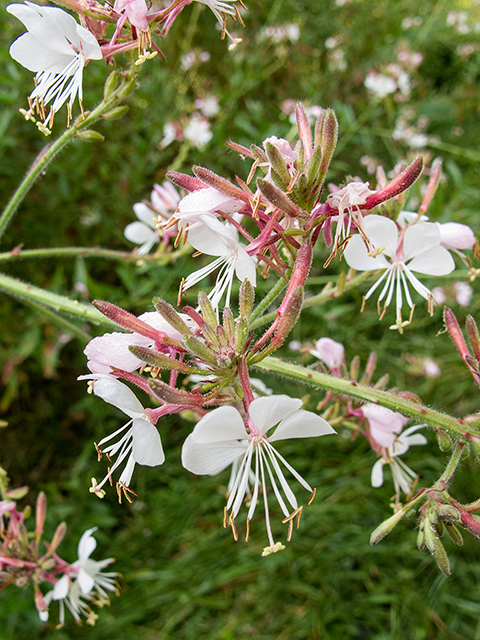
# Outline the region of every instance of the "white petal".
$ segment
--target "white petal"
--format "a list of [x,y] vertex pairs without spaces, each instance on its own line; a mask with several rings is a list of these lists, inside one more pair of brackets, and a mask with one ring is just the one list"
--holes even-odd
[[215,475],[231,464],[236,458],[245,453],[248,445],[234,440],[205,444],[200,444],[194,440],[191,434],[186,440],[182,449],[182,465],[189,471],[198,475]]
[[225,256],[235,251],[238,246],[238,242],[232,230],[213,216],[209,214],[199,216],[201,224],[191,229],[188,234],[188,241],[197,250],[208,255],[217,256]]
[[[343,254],[345,260],[350,267],[359,271],[374,270],[388,268],[390,263],[382,253],[376,257],[369,256],[367,248],[361,236],[355,235],[349,240],[347,245]],[[374,245],[378,248],[386,245]]]
[[67,574],[64,574],[55,584],[53,590],[53,596],[52,596],[54,600],[59,600],[63,599],[67,596],[69,589],[70,582]]
[[255,426],[263,436],[269,429],[276,425],[283,419],[287,418],[299,410],[302,405],[302,400],[291,398],[286,395],[276,395],[274,396],[264,397],[256,399],[250,404],[249,411],[249,417]]
[[445,247],[437,246],[424,253],[417,256],[408,264],[409,269],[423,274],[440,276],[449,274],[454,270],[455,266],[454,260]]
[[388,218],[374,214],[366,216],[363,220],[364,228],[367,235],[373,244],[378,249],[385,246],[384,254],[390,257],[394,257],[396,252],[399,234],[396,224]]
[[79,542],[78,547],[78,557],[81,564],[85,562],[94,550],[96,547],[97,543],[95,539],[92,535],[97,529],[97,526],[84,532]]
[[132,390],[115,378],[103,377],[94,383],[94,393],[107,402],[119,408],[127,415],[132,418],[139,417],[144,413],[144,408],[136,397]]
[[203,444],[236,440],[248,439],[248,435],[243,421],[238,410],[231,406],[226,406],[215,409],[203,417],[196,425],[191,435],[196,442]]
[[86,364],[92,373],[111,373],[111,367],[119,368],[131,372],[140,367],[144,363],[129,351],[129,346],[150,346],[151,340],[138,334],[128,333],[112,332],[97,337],[91,340],[85,348],[84,353],[90,361]]
[[224,194],[212,187],[207,188],[194,191],[183,198],[180,202],[178,207],[180,213],[205,212],[211,212],[220,211],[229,214],[240,210],[244,205],[243,201]]
[[148,226],[143,222],[135,221],[130,223],[125,227],[124,231],[124,235],[126,239],[137,244],[142,244],[151,241],[155,242],[159,240],[159,238],[155,230]]
[[133,204],[133,208],[134,212],[139,221],[143,222],[144,224],[148,226],[152,229],[154,229],[154,222],[157,218],[157,216],[153,210],[143,202]]
[[277,441],[283,439],[314,437],[336,433],[336,431],[321,417],[309,411],[302,410],[298,410],[291,416],[281,421],[274,433],[268,438],[269,442]]
[[372,486],[377,488],[383,485],[383,459],[379,459],[374,465],[372,469],[371,476],[371,482]]
[[252,257],[251,258],[243,248],[239,246],[237,249],[237,258],[235,264],[235,272],[238,279],[242,282],[247,278],[254,288],[256,285],[256,264]]
[[141,418],[133,420],[133,446],[132,451],[133,457],[138,464],[149,466],[155,466],[163,464],[165,457],[162,446],[159,432],[155,426],[150,422]]
[[77,575],[77,582],[80,588],[81,592],[85,595],[89,594],[95,586],[95,582],[93,577],[88,574],[81,566]]
[[440,244],[440,231],[435,223],[418,223],[407,228],[404,237],[404,261],[407,261],[413,257],[417,256]]
[[30,71],[37,72],[44,69],[43,61],[47,53],[47,48],[29,33],[25,33],[14,41],[10,47],[9,52],[12,58]]

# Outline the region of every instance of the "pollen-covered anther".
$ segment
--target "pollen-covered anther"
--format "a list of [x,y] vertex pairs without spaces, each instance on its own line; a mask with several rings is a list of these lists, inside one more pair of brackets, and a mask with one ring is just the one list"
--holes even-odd
[[228,522],[232,529],[232,533],[235,541],[237,542],[239,538],[238,539],[238,534],[234,520],[233,513],[231,513],[229,517]]
[[247,542],[249,541],[250,527],[250,520],[247,516],[246,525],[246,530],[245,541]]
[[102,459],[103,455],[101,450],[98,446],[97,443],[94,442],[94,445],[97,452],[98,457],[97,460],[99,463]]
[[124,496],[129,503],[132,503],[133,501],[129,494],[133,494],[135,497],[139,497],[137,493],[120,481],[116,483],[116,488],[119,501],[120,505],[122,502],[122,491]]
[[313,488],[312,494],[311,495],[307,503],[307,504],[309,507],[312,503],[316,495],[316,488]]

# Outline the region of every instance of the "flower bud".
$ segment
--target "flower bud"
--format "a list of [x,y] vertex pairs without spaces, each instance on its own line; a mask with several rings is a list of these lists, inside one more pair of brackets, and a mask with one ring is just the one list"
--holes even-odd
[[298,287],[297,290],[291,293],[283,309],[282,313],[278,318],[277,328],[271,344],[278,348],[282,345],[295,325],[300,315],[302,309],[304,296],[302,287]]
[[427,211],[430,204],[437,190],[441,175],[442,171],[442,161],[440,158],[436,158],[432,164],[431,172],[430,177],[424,197],[421,205],[419,209],[419,214],[423,214]]
[[446,307],[444,311],[444,321],[449,334],[455,346],[464,360],[467,355],[470,355],[457,320],[454,314],[450,309]]
[[209,298],[205,292],[200,291],[198,295],[198,303],[200,308],[202,312],[204,323],[208,323],[212,327],[217,327],[217,317]]
[[425,522],[424,529],[425,537],[425,541],[426,545],[431,553],[435,554],[439,543],[439,539],[436,531],[432,525],[431,521],[427,518],[423,521]]
[[290,217],[295,218],[300,215],[301,211],[290,199],[287,195],[285,195],[281,189],[262,178],[257,178],[257,186],[267,201]]
[[418,532],[417,537],[417,546],[419,550],[423,550],[425,546],[425,536],[424,531],[423,522],[421,522]]
[[193,336],[185,336],[182,341],[183,344],[189,352],[212,365],[216,365],[216,359],[212,353],[201,340],[198,339]]
[[140,346],[130,346],[129,349],[135,356],[143,362],[160,369],[172,370],[178,371],[183,374],[198,374],[199,372],[197,368],[192,367],[173,358],[168,355],[159,352],[151,348]]
[[235,353],[238,355],[242,354],[250,334],[249,333],[249,323],[248,319],[244,316],[239,316],[241,317],[237,320],[235,336]]
[[418,157],[415,161],[410,164],[400,175],[395,178],[383,188],[367,197],[364,207],[365,209],[369,210],[385,201],[398,195],[410,187],[418,178],[421,175],[423,167],[423,161],[422,157]]
[[115,90],[118,80],[118,74],[116,71],[112,71],[108,77],[105,83],[104,88],[104,99],[105,101],[109,99]]
[[158,313],[176,330],[183,335],[193,335],[190,329],[177,312],[172,305],[157,297],[153,299],[153,303]]
[[191,192],[202,189],[207,188],[206,184],[200,180],[192,176],[173,171],[171,172],[167,172],[166,177],[173,183],[189,192]]
[[88,142],[93,142],[102,141],[106,138],[101,134],[93,130],[82,130],[77,133],[75,137],[81,140]]
[[202,406],[204,399],[200,394],[177,389],[158,379],[149,379],[149,386],[155,396],[166,403],[171,404],[185,406]]
[[128,112],[129,108],[127,105],[122,105],[114,108],[105,113],[100,116],[104,119],[114,119],[118,118],[122,116],[126,113]]
[[47,506],[47,501],[45,493],[43,491],[38,494],[36,505],[36,514],[35,531],[37,540],[37,544],[43,532]]
[[438,540],[437,548],[434,553],[435,559],[439,568],[444,574],[446,577],[450,576],[450,565],[448,557],[442,543]]
[[30,488],[26,486],[22,486],[24,487],[21,487],[5,491],[5,497],[10,499],[13,500],[19,500],[26,496]]
[[290,176],[283,156],[277,147],[267,140],[266,145],[266,150],[269,162],[272,169],[272,176],[280,189],[285,190],[288,188],[290,181]]
[[456,526],[450,522],[445,522],[445,529],[454,543],[459,546],[462,546],[464,543],[463,538],[460,532]]
[[477,517],[474,516],[466,512],[461,514],[460,518],[464,527],[468,529],[473,535],[480,539],[480,522]]
[[49,552],[50,554],[54,553],[60,544],[63,539],[65,535],[67,530],[67,526],[65,522],[63,522],[58,525],[52,538],[52,540],[49,546]]
[[468,315],[466,321],[466,328],[468,339],[473,351],[474,355],[477,360],[480,360],[480,339],[479,335],[478,328],[474,319],[471,315]]
[[357,354],[352,360],[350,366],[350,377],[353,381],[357,381],[358,379],[360,368],[361,361],[359,356]]
[[380,524],[372,533],[370,539],[370,544],[376,544],[380,541],[393,530],[397,523],[406,515],[402,508],[389,518]]
[[323,183],[325,177],[328,170],[337,144],[338,134],[338,122],[334,112],[332,109],[326,109],[324,113],[322,136],[321,147],[322,145],[322,157],[317,182],[319,184]]
[[255,291],[249,280],[245,279],[242,283],[240,289],[239,297],[240,311],[240,315],[245,316],[249,318],[252,312],[255,296]]
[[203,167],[197,166],[193,166],[193,173],[204,183],[231,197],[236,198],[248,203],[251,194],[248,194],[238,187],[232,184],[226,179]]
[[443,452],[447,452],[451,450],[452,446],[452,440],[450,436],[439,428],[436,428],[437,439],[439,448]]
[[136,82],[135,78],[131,79],[120,86],[116,93],[118,99],[121,100],[131,94],[134,90],[136,86]]
[[[235,323],[233,315],[231,310],[229,307],[225,307],[223,311],[223,326],[228,342],[232,339],[235,333]],[[241,293],[240,296],[241,298]]]
[[300,139],[302,143],[304,151],[304,155],[305,161],[309,161],[312,151],[312,137],[311,130],[307,115],[304,106],[300,103],[298,103],[296,109],[296,120]]

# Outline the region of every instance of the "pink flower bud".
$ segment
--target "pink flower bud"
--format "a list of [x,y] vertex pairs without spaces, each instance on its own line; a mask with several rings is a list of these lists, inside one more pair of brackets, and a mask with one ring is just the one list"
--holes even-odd
[[330,338],[325,337],[316,341],[315,348],[309,352],[322,361],[332,370],[338,370],[339,366],[344,362],[344,346]]
[[440,229],[441,241],[441,245],[448,249],[471,249],[474,245],[476,240],[472,229],[468,226],[463,224],[452,222],[442,224],[436,223]]

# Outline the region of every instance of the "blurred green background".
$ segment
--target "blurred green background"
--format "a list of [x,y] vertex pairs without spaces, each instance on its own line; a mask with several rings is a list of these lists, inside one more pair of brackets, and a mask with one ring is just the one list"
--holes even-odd
[[[120,426],[125,416],[88,394],[76,377],[86,371],[83,343],[46,317],[3,294],[0,310],[0,418],[9,422],[1,432],[0,464],[8,471],[13,486],[30,485],[30,504],[41,489],[49,496],[48,532],[65,519],[69,533],[59,550],[64,559],[75,561],[77,541],[85,529],[98,525],[96,559],[115,556],[122,589],[93,627],[77,627],[70,618],[64,628],[55,632],[56,604],[51,605],[50,623],[41,624],[33,607],[33,592],[12,587],[0,593],[0,640],[32,638],[164,639],[369,639],[373,640],[480,639],[480,557],[478,540],[466,537],[464,548],[448,546],[453,576],[445,579],[427,553],[416,550],[414,522],[403,522],[377,547],[369,547],[369,534],[388,514],[393,489],[388,469],[383,488],[372,490],[369,475],[376,457],[365,442],[339,438],[282,443],[282,452],[319,492],[285,552],[261,559],[266,540],[261,509],[253,522],[250,543],[235,542],[221,526],[228,471],[215,478],[191,476],[180,467],[181,444],[193,426],[174,416],[159,424],[167,459],[161,468],[138,467],[131,485],[140,496],[132,505],[118,505],[113,489],[101,502],[88,492],[91,477],[103,477],[104,463],[97,463],[93,443]],[[399,160],[409,161],[421,152],[428,163],[442,156],[445,175],[428,215],[434,220],[464,222],[478,230],[480,142],[480,3],[471,1],[252,0],[244,17],[246,29],[231,27],[244,41],[231,52],[221,40],[213,15],[197,2],[185,9],[161,45],[167,62],[155,59],[144,65],[126,117],[98,125],[105,143],[71,143],[24,201],[2,242],[2,250],[79,245],[132,250],[122,231],[134,218],[132,204],[146,198],[171,167],[188,173],[192,164],[201,164],[229,178],[246,177],[250,165],[224,146],[227,140],[260,145],[268,135],[293,136],[286,109],[297,101],[335,109],[340,125],[339,145],[327,181],[339,184],[349,175],[375,183],[373,171],[380,164],[389,173]],[[459,416],[479,410],[477,391],[443,330],[440,308],[430,319],[423,304],[417,306],[413,325],[402,336],[388,330],[392,313],[379,323],[374,302],[359,316],[363,289],[304,313],[291,338],[307,346],[325,335],[345,344],[348,361],[358,353],[364,366],[372,349],[378,354],[377,377],[389,372],[391,386],[416,392],[426,403]],[[192,261],[137,264],[79,258],[18,261],[2,265],[5,273],[79,300],[106,299],[138,314],[150,309],[153,295],[175,300],[180,278],[195,268]],[[4,11],[0,39],[0,202],[6,201],[46,140],[19,112],[33,86],[32,75],[9,58],[8,46],[24,27]],[[177,141],[161,149],[165,123],[181,121],[196,111],[195,100],[216,95],[221,110],[210,119],[213,138],[202,150]],[[446,459],[429,433],[430,447],[411,449],[405,458],[426,487],[437,478]],[[478,465],[469,459],[459,469],[451,493],[463,503],[477,499]],[[90,63],[84,74],[84,104],[88,109],[100,100],[108,70],[102,63]],[[468,312],[480,319],[477,282],[469,307],[459,306],[453,294],[453,282],[468,278],[460,260],[456,271],[441,283],[462,325]],[[373,70],[397,79],[398,89],[383,97],[371,93],[363,83]],[[328,253],[321,249],[307,289],[314,294],[339,271],[333,263],[326,276],[321,267]],[[267,376],[264,381],[278,393],[302,396],[313,390]],[[439,378],[426,377],[421,368],[425,357],[433,358],[442,370]],[[419,205],[424,180],[412,188],[406,207],[412,211]],[[311,364],[312,357],[284,348],[283,357]],[[58,113],[52,136],[61,134],[65,112]],[[308,408],[313,410],[323,394],[313,392]],[[258,298],[270,287],[269,281],[259,283]],[[276,535],[285,535],[275,510]],[[186,69],[191,51],[197,61]],[[93,337],[99,328],[83,326]]]

